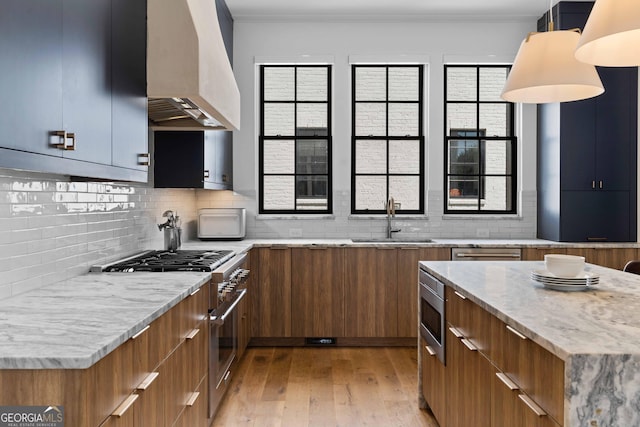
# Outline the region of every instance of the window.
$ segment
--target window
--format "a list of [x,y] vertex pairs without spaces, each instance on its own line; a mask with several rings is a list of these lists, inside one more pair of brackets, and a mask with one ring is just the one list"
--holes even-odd
[[377,214],[386,212],[386,201],[393,197],[396,204],[396,214],[424,213],[424,146],[423,123],[423,67],[419,65],[353,65],[352,70],[352,213],[359,214],[368,213]]
[[259,179],[259,213],[328,213],[332,212],[331,184],[331,65],[262,65],[260,69],[260,92]]
[[510,66],[476,65],[446,65],[445,70],[445,204],[444,213],[516,213],[516,156],[517,140],[514,134],[514,104],[501,100],[500,95],[509,71]]

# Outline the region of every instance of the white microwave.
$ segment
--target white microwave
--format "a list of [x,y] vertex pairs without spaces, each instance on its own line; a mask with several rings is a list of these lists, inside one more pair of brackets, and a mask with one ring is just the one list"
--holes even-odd
[[246,212],[244,208],[206,208],[198,210],[197,231],[197,238],[202,239],[239,240],[245,238],[246,226]]

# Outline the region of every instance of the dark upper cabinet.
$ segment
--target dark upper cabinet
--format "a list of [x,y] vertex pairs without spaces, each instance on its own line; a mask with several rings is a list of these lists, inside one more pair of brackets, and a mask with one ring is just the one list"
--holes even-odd
[[[144,156],[147,150],[146,75],[146,1],[102,0],[59,0],[45,1],[3,0],[0,7],[0,90],[5,101],[0,108],[0,167],[5,167],[105,179],[147,181],[147,168]],[[56,131],[65,131],[76,136],[65,140],[54,135]]]
[[[49,131],[62,129],[62,78],[63,74],[62,37],[62,0],[41,1],[3,0],[0,4],[0,83],[0,91],[3,101],[0,107],[0,147],[61,157],[62,152],[50,144]],[[9,167],[4,161],[0,160],[0,166]]]
[[227,131],[155,131],[154,136],[154,187],[159,188],[195,188],[219,190],[232,190],[231,132]]
[[112,15],[119,18],[112,20],[112,120],[113,125],[112,134],[112,164],[118,167],[136,169],[142,171],[146,174],[148,161],[141,154],[148,154],[148,123],[146,81],[147,72],[146,63],[146,49],[147,29],[145,24],[147,12],[146,0],[112,0]]
[[[607,68],[598,66],[598,72],[605,88],[604,94],[594,98],[575,102],[544,104],[538,105],[538,166],[537,170],[538,190],[538,237],[558,241],[636,241],[637,225],[636,217],[637,183],[637,143],[638,69],[633,67]],[[553,8],[556,28],[561,29],[583,28],[593,4],[589,2],[561,2]],[[539,31],[546,30],[547,15],[538,22]]]

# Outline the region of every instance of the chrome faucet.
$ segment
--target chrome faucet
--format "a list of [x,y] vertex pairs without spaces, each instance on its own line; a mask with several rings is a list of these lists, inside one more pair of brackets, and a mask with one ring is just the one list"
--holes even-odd
[[386,204],[387,220],[387,229],[386,238],[391,239],[394,233],[400,232],[402,230],[399,228],[392,228],[392,218],[395,217],[395,205],[394,198],[390,197]]

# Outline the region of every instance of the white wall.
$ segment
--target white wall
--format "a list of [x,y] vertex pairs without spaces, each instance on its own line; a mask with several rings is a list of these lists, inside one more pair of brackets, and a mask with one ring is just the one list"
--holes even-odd
[[[427,217],[398,220],[404,232],[431,237],[475,237],[526,238],[535,237],[535,106],[526,106],[521,110],[523,119],[518,124],[519,185],[518,189],[519,207],[517,216],[484,217],[472,216],[443,217],[443,110],[443,63],[448,62],[484,63],[512,61],[522,40],[529,31],[535,30],[535,23],[505,22],[470,23],[466,22],[355,23],[291,22],[234,22],[234,69],[241,95],[241,130],[234,133],[234,187],[236,194],[199,194],[197,204],[201,207],[234,205],[246,207],[249,213],[248,232],[251,237],[303,236],[308,237],[381,237],[386,225],[383,219],[350,217],[351,150],[351,113],[350,60],[393,62],[397,60],[426,59],[429,64],[425,78],[426,94],[427,158],[426,195]],[[257,217],[257,99],[256,62],[309,62],[317,59],[330,61],[334,65],[333,86],[333,162],[334,216],[303,221],[262,216]]]

